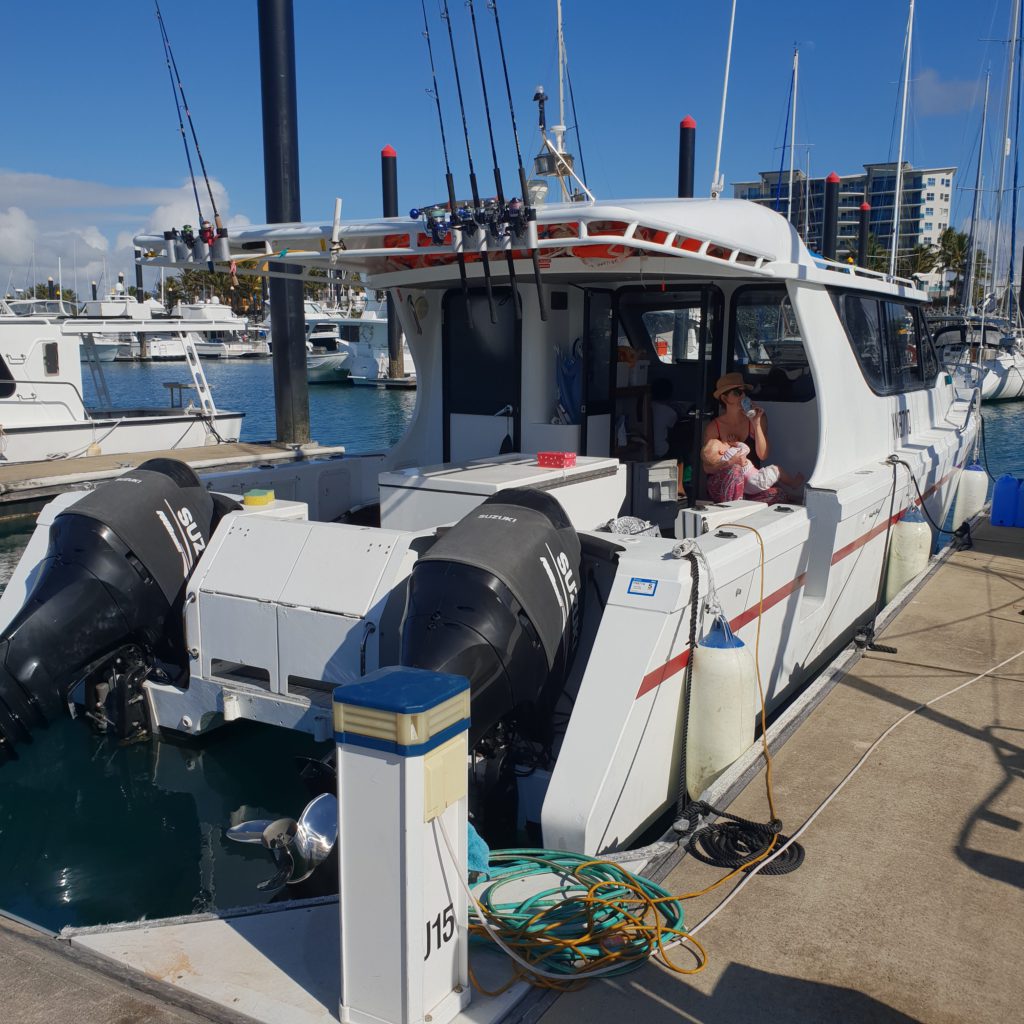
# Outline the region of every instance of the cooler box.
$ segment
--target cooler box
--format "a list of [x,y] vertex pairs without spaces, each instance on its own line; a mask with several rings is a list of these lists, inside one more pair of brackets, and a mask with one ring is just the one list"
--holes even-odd
[[455,523],[491,495],[503,489],[529,487],[547,490],[561,503],[575,529],[594,529],[621,513],[626,496],[626,469],[616,458],[577,456],[575,466],[560,468],[538,466],[535,454],[512,453],[460,464],[445,464],[384,472],[379,475],[382,528],[417,531]]
[[676,538],[694,538],[713,532],[726,523],[737,522],[759,511],[765,510],[768,506],[762,502],[742,499],[718,503],[698,501],[694,507],[681,509],[678,514],[676,522]]

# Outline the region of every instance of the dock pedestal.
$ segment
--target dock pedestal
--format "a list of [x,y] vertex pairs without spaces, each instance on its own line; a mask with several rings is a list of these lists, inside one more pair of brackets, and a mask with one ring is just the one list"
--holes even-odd
[[338,770],[339,830],[338,834],[341,952],[340,1021],[344,1024],[447,1024],[469,1003],[467,897],[459,878],[467,875],[467,779],[469,688],[466,678],[407,668],[386,668],[335,690],[333,708]]

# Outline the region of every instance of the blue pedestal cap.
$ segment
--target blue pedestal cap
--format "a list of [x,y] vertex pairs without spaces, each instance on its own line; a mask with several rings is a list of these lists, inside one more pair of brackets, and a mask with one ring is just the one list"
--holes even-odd
[[417,714],[443,703],[469,688],[468,680],[464,677],[407,667],[392,666],[379,669],[365,676],[358,682],[335,687],[333,698],[335,702],[399,714]]
[[336,742],[406,757],[422,756],[469,728],[469,683],[465,677],[399,666],[379,669],[356,682],[336,687],[334,691],[334,725]]

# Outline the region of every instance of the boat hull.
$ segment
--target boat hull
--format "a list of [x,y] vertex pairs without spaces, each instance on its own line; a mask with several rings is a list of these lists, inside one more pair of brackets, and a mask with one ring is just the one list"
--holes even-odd
[[83,422],[38,426],[5,428],[2,434],[6,443],[0,458],[0,464],[23,463],[69,459],[86,455],[90,446],[96,443],[101,451],[92,454],[126,454],[147,451],[161,451],[218,444],[218,436],[225,441],[238,441],[244,416],[242,412],[225,411],[216,413],[212,422],[195,412],[171,410],[145,414],[137,410],[95,412],[94,418]]
[[335,353],[317,354],[307,355],[307,379],[309,383],[321,384],[342,383],[349,377],[349,371],[345,364],[347,359],[343,353]]

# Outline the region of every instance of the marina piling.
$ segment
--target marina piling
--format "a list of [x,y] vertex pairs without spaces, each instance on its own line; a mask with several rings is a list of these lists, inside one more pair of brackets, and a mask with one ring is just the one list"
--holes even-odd
[[[300,205],[293,0],[259,0],[258,7],[266,208],[267,222],[296,222],[301,219]],[[310,441],[302,281],[273,277],[269,284],[273,329],[273,369],[277,441],[286,444],[304,444]],[[278,272],[299,272],[299,268],[271,263]]]
[[678,164],[678,198],[693,198],[696,120],[688,115],[680,123],[679,159]]
[[869,227],[869,219],[871,207],[867,202],[863,202],[860,206],[860,212],[858,238],[856,262],[859,267],[866,267],[867,263],[867,258]]
[[55,298],[55,289],[54,280],[52,277],[48,277],[47,282],[47,294],[49,299],[52,300]]
[[833,171],[826,179],[825,188],[822,251],[822,255],[827,259],[836,259],[838,219],[838,206],[840,177]]
[[[398,217],[397,154],[393,147],[386,145],[381,152],[381,164],[383,211],[384,217]],[[393,379],[403,377],[405,373],[400,324],[398,318],[393,296],[390,291],[387,297],[389,377]]]

